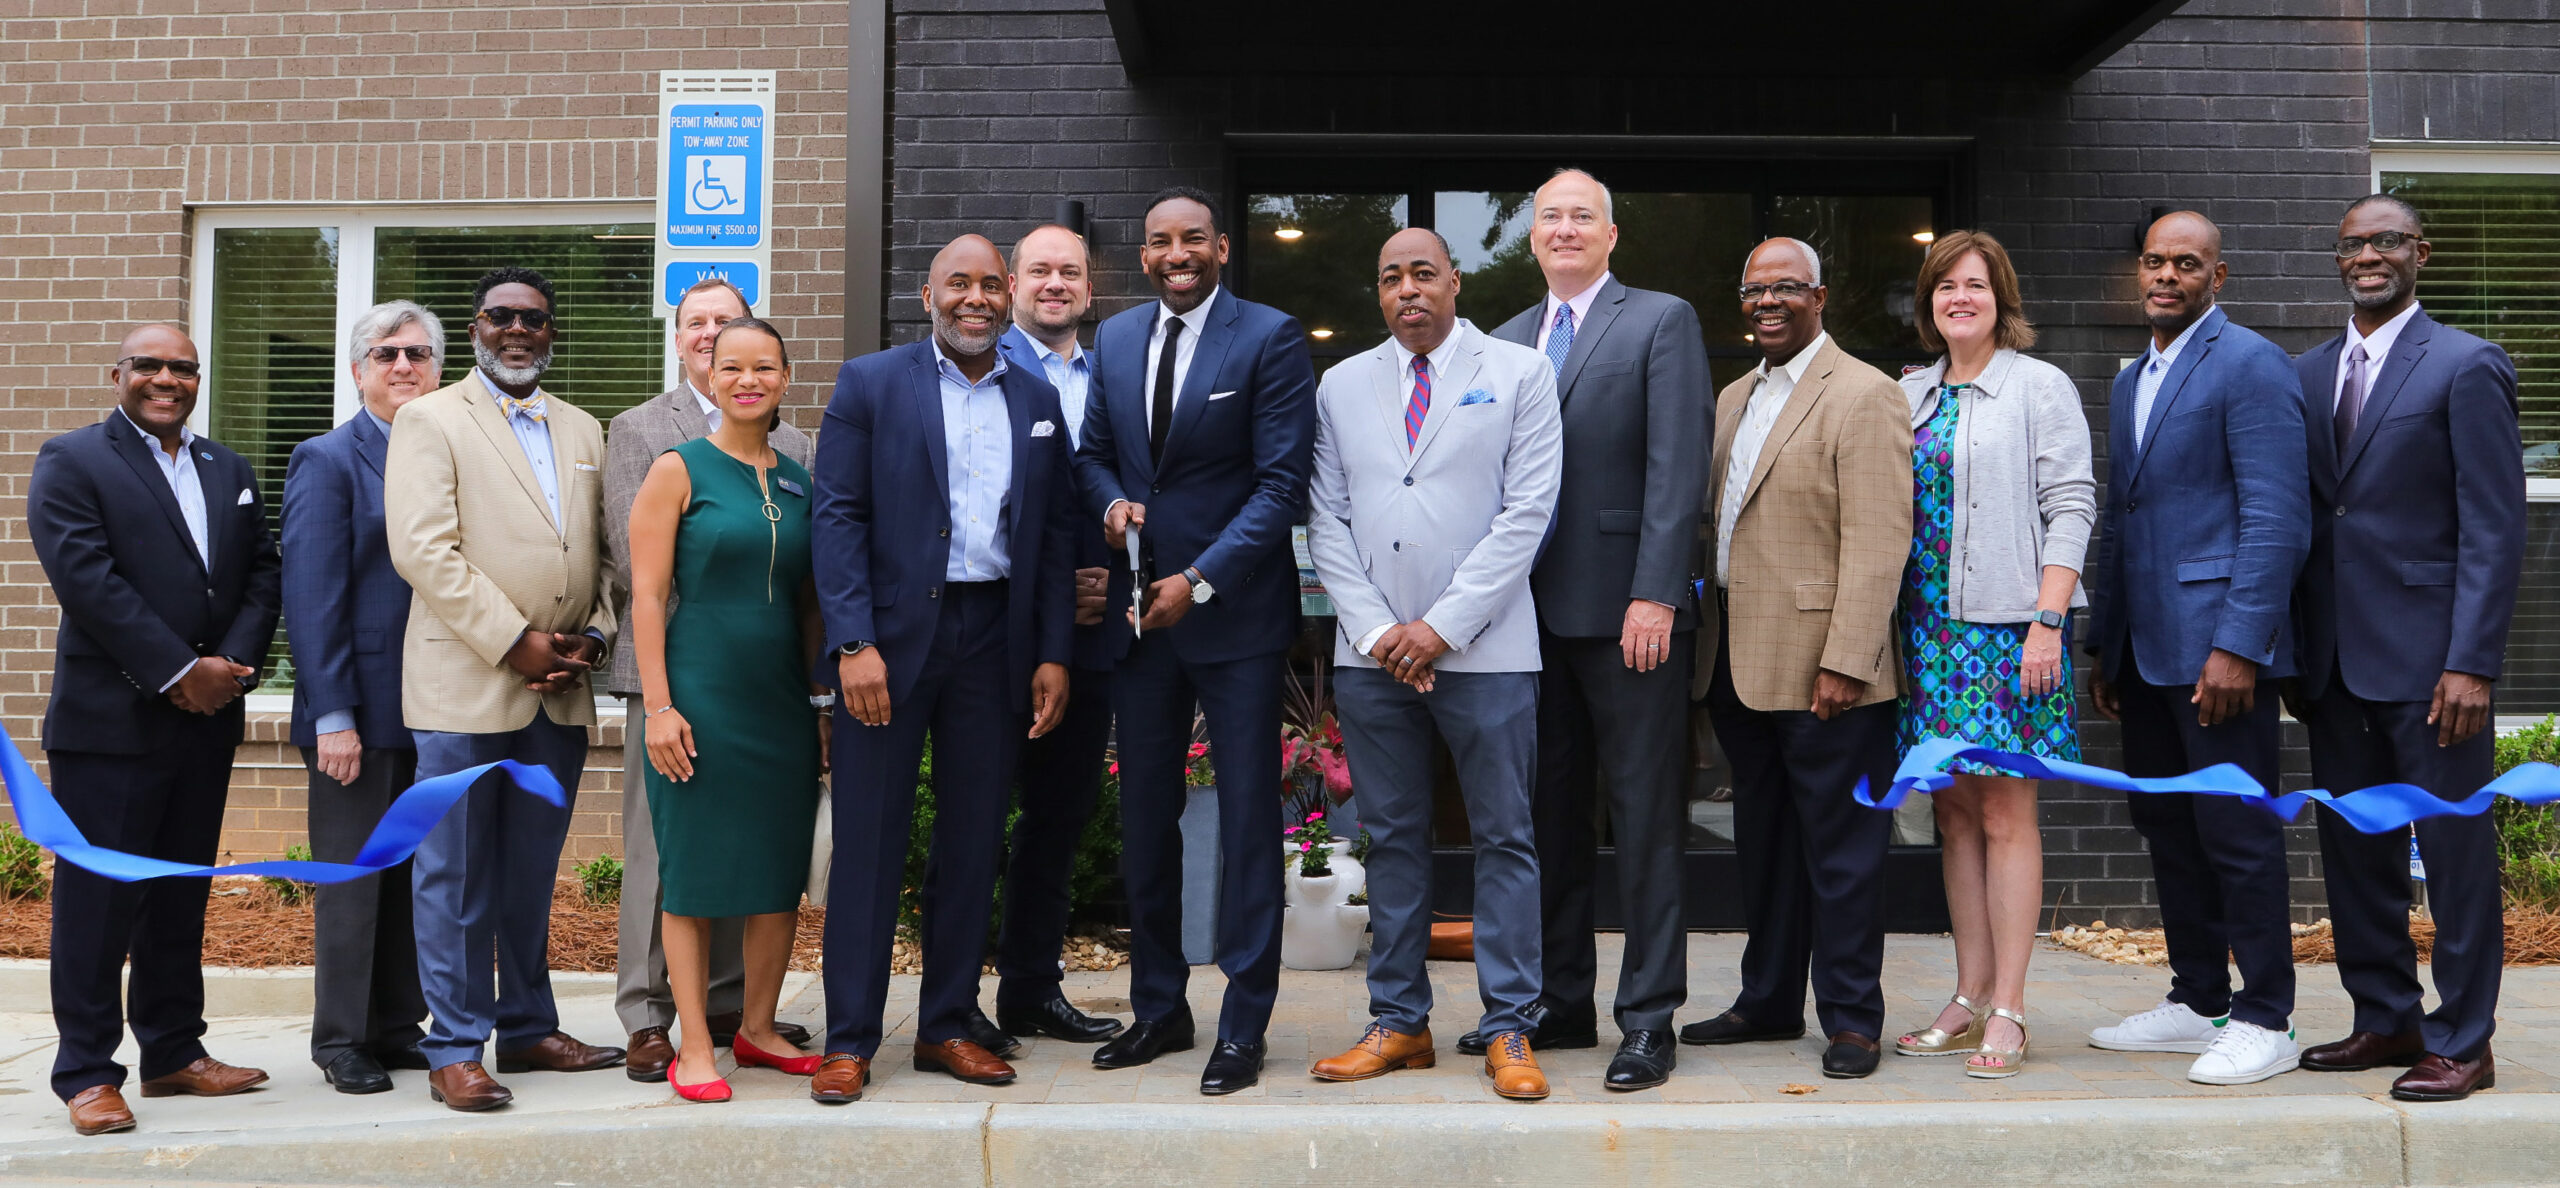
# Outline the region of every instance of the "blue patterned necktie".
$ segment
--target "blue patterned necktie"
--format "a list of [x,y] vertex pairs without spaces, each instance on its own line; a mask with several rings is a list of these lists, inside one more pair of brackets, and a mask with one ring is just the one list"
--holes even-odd
[[1559,303],[1545,350],[1559,377],[1574,340],[1574,319],[1573,310],[1569,303]]
[[1431,401],[1431,386],[1427,356],[1416,355],[1413,362],[1414,385],[1404,419],[1409,451],[1414,447],[1420,430],[1427,416]]

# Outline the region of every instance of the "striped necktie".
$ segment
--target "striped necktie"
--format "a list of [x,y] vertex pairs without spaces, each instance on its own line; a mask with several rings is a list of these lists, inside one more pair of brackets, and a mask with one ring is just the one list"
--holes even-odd
[[540,392],[529,398],[520,399],[502,394],[499,401],[502,413],[510,416],[520,413],[538,424],[546,420],[546,396]]
[[1416,355],[1413,362],[1414,379],[1412,393],[1405,413],[1404,422],[1409,451],[1415,446],[1420,430],[1427,416],[1431,401],[1431,385],[1427,356]]
[[1575,324],[1573,310],[1570,304],[1559,303],[1545,350],[1560,379],[1562,369],[1569,354],[1574,340]]

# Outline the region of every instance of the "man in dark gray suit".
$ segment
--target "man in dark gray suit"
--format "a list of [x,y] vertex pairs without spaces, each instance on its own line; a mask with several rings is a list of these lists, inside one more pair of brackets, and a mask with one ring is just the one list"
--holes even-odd
[[[718,415],[709,397],[713,341],[720,327],[750,311],[742,293],[724,279],[705,279],[682,294],[676,313],[677,345],[686,380],[677,387],[615,416],[608,426],[604,502],[606,545],[615,573],[616,614],[627,612],[631,583],[628,517],[643,479],[659,454],[708,433]],[[616,1011],[629,1033],[625,1073],[635,1081],[662,1083],[675,1054],[667,1033],[676,1015],[661,941],[657,855],[645,791],[646,750],[627,735],[622,814],[625,858],[618,924]],[[743,984],[741,921],[721,920],[712,929],[709,1005],[715,1044],[727,1046],[740,1022]],[[635,648],[623,647],[614,656],[608,690],[625,698],[627,728],[637,732],[641,691]],[[774,447],[806,467],[814,450],[808,435],[785,420],[777,423],[771,438]],[[809,1041],[805,1027],[777,1022],[780,1037],[802,1046]]]
[[[1532,576],[1543,658],[1535,813],[1544,928],[1544,990],[1530,1043],[1539,1050],[1596,1046],[1594,907],[1596,769],[1604,764],[1626,943],[1614,1013],[1624,1038],[1604,1080],[1611,1089],[1634,1090],[1663,1084],[1676,1062],[1670,1017],[1685,1000],[1685,947],[1680,898],[1689,673],[1697,625],[1691,596],[1714,398],[1700,324],[1694,309],[1676,296],[1627,287],[1610,276],[1609,258],[1617,238],[1608,189],[1584,171],[1559,170],[1536,194],[1530,243],[1550,288],[1547,299],[1504,324],[1494,336],[1539,350],[1554,363],[1562,407],[1564,476],[1547,546]],[[1472,1032],[1460,1040],[1461,1052],[1482,1052],[1482,1036]]]

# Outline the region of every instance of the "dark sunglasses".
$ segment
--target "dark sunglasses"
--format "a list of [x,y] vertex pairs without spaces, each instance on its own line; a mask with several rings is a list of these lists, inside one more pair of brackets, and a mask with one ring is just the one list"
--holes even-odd
[[151,356],[137,355],[118,360],[118,366],[138,378],[155,375],[164,370],[181,380],[192,381],[200,377],[201,367],[197,361],[180,359],[163,359]]
[[553,315],[546,310],[499,306],[493,306],[480,309],[478,316],[494,330],[504,329],[513,324],[519,324],[529,331],[541,331],[553,323]]
[[2350,259],[2360,254],[2368,244],[2380,253],[2388,253],[2396,251],[2406,244],[2421,241],[2422,236],[2394,231],[2383,231],[2368,237],[2345,237],[2336,241],[2335,254],[2340,259]]
[[425,365],[433,358],[433,347],[425,345],[375,345],[367,351],[368,357],[377,364],[390,365],[404,354],[413,365]]

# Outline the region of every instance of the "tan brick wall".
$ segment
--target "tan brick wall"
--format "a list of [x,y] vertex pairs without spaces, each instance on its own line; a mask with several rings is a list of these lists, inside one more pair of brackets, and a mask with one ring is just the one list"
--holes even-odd
[[[95,420],[113,401],[102,377],[118,340],[134,321],[189,321],[190,209],[205,204],[636,200],[654,197],[657,71],[664,69],[775,69],[778,78],[772,316],[809,360],[794,416],[812,426],[841,343],[846,7],[833,1],[727,4],[432,2],[414,0],[0,0],[0,323],[11,329],[0,345],[0,723],[34,757],[58,615],[27,539],[22,503],[34,452],[45,438]],[[235,783],[223,846],[234,859],[273,855],[302,837],[303,776],[277,719],[254,722]],[[567,858],[619,849],[619,730],[594,749]]]

